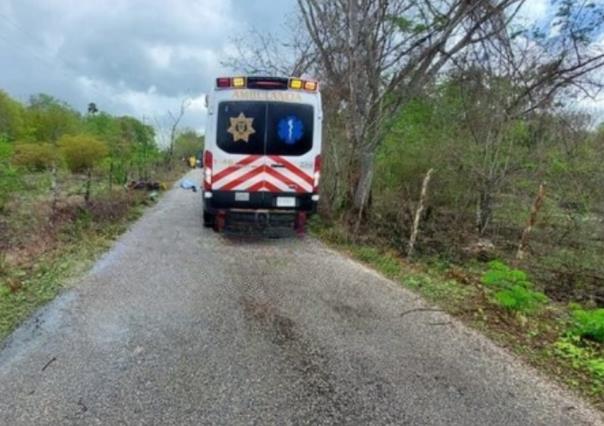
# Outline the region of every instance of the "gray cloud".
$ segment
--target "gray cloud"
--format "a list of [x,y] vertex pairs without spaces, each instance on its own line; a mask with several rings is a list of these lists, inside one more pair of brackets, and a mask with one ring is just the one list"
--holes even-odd
[[293,0],[275,2],[269,0],[251,1],[189,0],[166,1],[156,0],[114,0],[102,2],[67,0],[6,0],[0,3],[0,88],[23,100],[33,93],[46,92],[69,103],[82,112],[89,101],[95,101],[101,109],[116,114],[131,114],[155,122],[163,122],[168,110],[175,111],[183,98],[192,98],[192,103],[183,124],[199,129],[203,128],[206,119],[200,96],[209,90],[216,74],[227,72],[219,63],[229,49],[232,36],[244,33],[251,27],[281,31],[286,15],[294,9]]

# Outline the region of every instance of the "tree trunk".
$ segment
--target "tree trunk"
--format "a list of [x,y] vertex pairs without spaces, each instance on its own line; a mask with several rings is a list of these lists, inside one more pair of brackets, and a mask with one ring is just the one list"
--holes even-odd
[[491,191],[487,189],[480,190],[479,199],[477,204],[476,225],[479,235],[483,235],[489,225],[492,218],[492,208],[493,198],[491,194]]
[[51,190],[52,196],[51,213],[54,218],[59,195],[58,170],[56,164],[57,163],[53,163],[51,171]]
[[536,223],[538,214],[543,204],[545,193],[544,183],[542,183],[539,188],[538,193],[534,201],[532,206],[531,211],[527,225],[523,231],[519,244],[516,255],[516,259],[520,260],[524,258],[529,236],[532,230]]
[[90,199],[91,184],[92,176],[92,170],[89,168],[87,172],[87,180],[86,182],[85,201],[87,205]]
[[357,236],[365,212],[371,189],[374,169],[374,154],[372,153],[363,152],[361,155],[360,168],[360,174],[353,196],[353,202],[354,210],[357,214],[357,216],[354,228],[354,235]]
[[360,174],[354,191],[353,202],[354,209],[362,213],[365,208],[371,189],[374,172],[374,152],[363,152],[360,156]]
[[110,193],[112,191],[113,175],[113,170],[114,166],[113,163],[113,159],[111,159],[110,162],[109,179],[109,189]]

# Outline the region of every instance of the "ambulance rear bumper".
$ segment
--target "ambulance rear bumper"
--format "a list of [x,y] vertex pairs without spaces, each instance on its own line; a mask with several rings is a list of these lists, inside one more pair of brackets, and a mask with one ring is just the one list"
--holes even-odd
[[310,213],[316,212],[318,199],[318,195],[310,193],[273,193],[264,191],[260,192],[217,191],[216,191],[204,191],[203,195],[204,209],[210,213],[215,213],[221,210],[276,210],[284,212],[296,212],[300,211]]

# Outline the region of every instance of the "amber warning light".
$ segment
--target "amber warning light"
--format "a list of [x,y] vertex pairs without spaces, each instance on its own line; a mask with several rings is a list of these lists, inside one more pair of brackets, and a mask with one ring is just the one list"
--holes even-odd
[[298,90],[302,90],[310,92],[314,92],[318,90],[318,82],[311,80],[304,80],[297,78],[260,77],[220,77],[216,79],[216,87],[220,89],[234,89],[245,88],[271,90],[285,90],[289,89]]

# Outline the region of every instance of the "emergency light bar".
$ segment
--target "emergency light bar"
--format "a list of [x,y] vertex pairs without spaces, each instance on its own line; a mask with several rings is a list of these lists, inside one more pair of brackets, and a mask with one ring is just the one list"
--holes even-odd
[[256,89],[273,90],[277,89],[286,90],[286,89],[303,90],[313,92],[317,91],[318,87],[318,83],[315,81],[296,78],[262,77],[242,77],[220,77],[216,79],[216,88],[221,89],[236,89],[245,88]]

